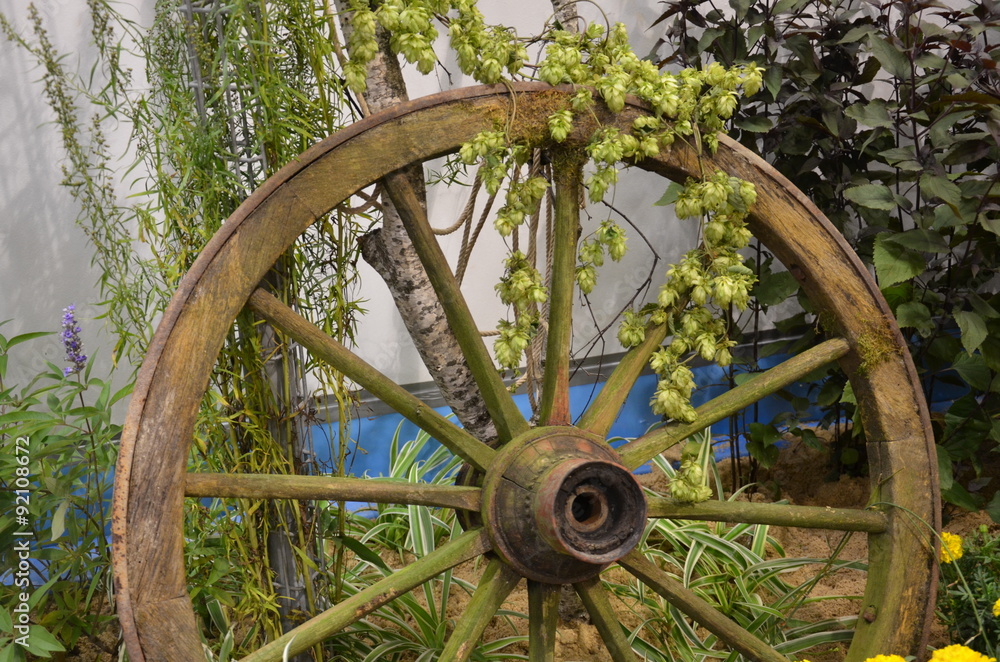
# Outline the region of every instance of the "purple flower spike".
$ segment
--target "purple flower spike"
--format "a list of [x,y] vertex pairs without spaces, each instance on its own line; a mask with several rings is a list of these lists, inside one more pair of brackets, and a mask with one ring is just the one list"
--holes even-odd
[[63,314],[61,338],[66,350],[66,361],[71,364],[64,368],[64,376],[68,377],[73,374],[79,373],[85,368],[88,357],[82,353],[82,343],[79,336],[81,330],[75,318],[75,306],[71,304],[63,310]]

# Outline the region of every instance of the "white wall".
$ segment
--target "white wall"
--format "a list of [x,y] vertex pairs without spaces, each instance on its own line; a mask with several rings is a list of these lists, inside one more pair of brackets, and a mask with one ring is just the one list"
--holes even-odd
[[[95,286],[100,273],[90,267],[90,251],[83,233],[74,223],[78,209],[68,191],[60,185],[60,164],[63,156],[52,114],[42,96],[41,76],[44,72],[25,51],[0,37],[0,155],[0,320],[12,319],[0,331],[7,338],[27,331],[58,330],[64,306],[76,303],[82,322],[85,351],[93,353],[101,342],[96,339],[102,323],[91,320],[100,310],[94,305],[99,299]],[[90,30],[85,3],[74,0],[43,0],[35,3],[51,32],[50,39],[68,56],[64,63],[68,67],[86,66]],[[62,364],[64,351],[55,337],[20,346],[11,361],[8,382],[12,384],[43,369],[46,361]],[[25,35],[31,33],[24,0],[0,0],[0,11]],[[97,352],[107,358],[109,349]]]
[[[99,312],[98,272],[89,266],[91,251],[81,230],[75,225],[76,207],[70,195],[59,183],[62,154],[52,116],[42,97],[41,71],[23,50],[5,41],[0,41],[0,139],[0,318],[14,320],[0,329],[7,337],[32,330],[57,330],[63,306],[77,304],[87,353],[96,353],[106,367],[110,352],[110,339],[102,331],[102,321],[93,319]],[[369,343],[361,352],[403,384],[426,379],[382,283],[365,266],[369,315],[362,335]],[[90,54],[90,27],[82,0],[42,0],[36,3],[58,49],[67,54],[66,67],[87,71]],[[628,209],[629,215],[664,246],[677,245],[666,237],[675,226],[663,209],[650,206],[662,193],[666,183],[648,178],[619,186],[614,202]],[[502,270],[500,244],[478,246],[467,281],[476,315],[483,328],[492,328],[504,311],[490,300]],[[606,267],[592,301],[599,313],[618,309],[618,299],[646,276],[639,237],[629,239],[633,252],[626,264]],[[646,55],[656,41],[658,31],[645,31],[663,8],[656,0],[615,0],[602,3],[610,19],[624,21],[633,36],[636,53]],[[547,2],[480,0],[488,19],[514,25],[522,35],[537,32],[549,16]],[[61,365],[63,352],[57,338],[33,341],[12,359],[8,383],[37,372],[47,359]],[[449,225],[464,204],[465,189],[456,194],[432,194],[431,209],[437,225]],[[418,97],[449,86],[448,78],[440,74],[432,77],[410,76],[411,96]],[[0,10],[24,33],[29,32],[25,0],[0,0]],[[470,85],[452,65],[450,87]],[[130,0],[131,10],[149,9],[152,0]],[[122,148],[128,136],[126,127],[111,141]],[[583,337],[590,323],[581,314],[577,333]],[[445,250],[455,253],[457,237],[444,239]],[[584,3],[580,8],[592,18],[599,17],[594,8]],[[666,265],[661,262],[657,274],[661,277]],[[597,222],[605,212],[594,209]],[[662,257],[677,259],[667,251]]]

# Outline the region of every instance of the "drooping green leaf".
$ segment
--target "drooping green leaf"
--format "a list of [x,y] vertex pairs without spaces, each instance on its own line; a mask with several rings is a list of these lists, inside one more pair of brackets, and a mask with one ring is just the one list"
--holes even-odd
[[841,44],[851,44],[859,42],[866,36],[873,33],[876,29],[871,25],[861,25],[852,28],[836,43]]
[[981,316],[977,313],[970,311],[957,311],[953,315],[961,331],[961,338],[963,346],[970,355],[978,349],[988,334],[987,325]]
[[1000,235],[1000,218],[990,217],[986,217],[985,215],[981,215],[979,220],[983,228],[996,235]]
[[891,210],[895,209],[898,205],[895,197],[891,189],[887,186],[875,184],[864,184],[847,188],[844,192],[845,197],[854,202],[862,206],[874,209]]
[[840,399],[843,392],[843,386],[835,380],[827,379],[814,400],[815,404],[822,407],[827,407],[837,403]]
[[28,411],[16,411],[0,415],[0,425],[4,426],[19,422],[34,421],[49,421],[54,419],[53,415],[42,412]]
[[65,531],[65,523],[67,511],[69,504],[69,500],[63,500],[59,505],[52,516],[51,525],[51,540],[54,541],[61,537]]
[[934,330],[934,324],[931,318],[930,310],[922,302],[911,301],[899,305],[896,310],[896,314],[898,323],[901,328],[915,328],[919,334],[926,337]]
[[890,307],[895,312],[900,305],[914,300],[914,289],[911,283],[907,282],[888,287],[882,289],[883,296]]
[[684,190],[684,186],[681,184],[673,181],[667,188],[665,192],[658,201],[653,204],[656,206],[668,206],[674,204],[677,200],[680,193]]
[[768,306],[776,305],[783,302],[798,291],[799,283],[790,272],[785,271],[776,273],[762,274],[759,282],[754,288],[753,293],[761,304]]
[[911,75],[911,68],[909,59],[906,54],[884,39],[878,36],[872,35],[869,40],[873,54],[882,66],[888,73],[896,78],[903,79],[908,79]]
[[890,242],[883,241],[884,233],[877,236],[874,245],[873,257],[880,289],[911,279],[923,273],[926,266],[926,262],[922,254]]
[[1000,337],[997,337],[997,334],[988,334],[978,349],[988,367],[995,372],[1000,373]]
[[66,650],[64,646],[50,633],[44,627],[36,625],[29,626],[28,641],[28,652],[39,657],[49,658],[51,652],[61,652]]
[[729,0],[729,5],[735,12],[736,17],[739,21],[744,19],[751,4],[750,0]]
[[[994,95],[975,91],[969,91],[958,94],[948,95],[942,96],[942,101],[950,103],[968,103],[986,105],[995,105],[1000,104],[1000,99]],[[964,82],[968,85],[968,80],[963,78]]]
[[809,0],[778,0],[774,7],[773,15],[778,15],[796,11],[809,4]]
[[930,200],[937,198],[942,200],[951,206],[956,207],[961,203],[962,193],[961,189],[952,181],[945,176],[926,173],[920,177],[921,194],[925,199]]
[[874,128],[879,127],[891,128],[895,125],[889,114],[884,100],[877,99],[866,103],[856,103],[850,106],[845,110],[845,114],[865,126]]
[[709,49],[715,41],[726,34],[726,30],[713,27],[705,29],[698,42],[698,48],[701,52]]
[[952,367],[966,383],[978,390],[985,391],[989,389],[992,378],[992,373],[988,367],[980,354],[969,354],[965,352],[961,352],[956,357]]
[[953,482],[951,486],[946,490],[942,489],[941,494],[942,499],[946,502],[957,506],[969,511],[977,511],[979,508],[979,504],[976,499],[971,493],[958,482]]
[[990,501],[984,508],[994,522],[1000,523],[1000,492],[996,492]]
[[747,445],[748,452],[765,468],[769,468],[776,463],[779,455],[779,449],[775,444],[780,438],[780,432],[772,425],[755,422],[750,424],[750,440]]
[[[939,445],[946,449],[953,462],[957,462],[974,458],[978,455],[985,439],[990,435],[992,426],[992,420],[974,393],[968,393],[954,401],[945,413],[945,430],[939,441]],[[966,356],[963,352],[960,356]]]
[[738,128],[746,131],[760,133],[766,132],[773,128],[774,124],[771,118],[761,115],[743,117],[734,121],[734,125]]
[[7,344],[7,348],[10,349],[16,345],[33,339],[50,335],[53,335],[54,332],[28,332],[30,333],[21,334],[10,339]]
[[955,141],[955,136],[952,129],[954,125],[971,115],[973,111],[957,111],[948,114],[936,117],[929,133],[931,143],[934,147],[941,148],[951,146]]
[[989,319],[996,319],[1000,318],[1000,311],[997,311],[992,305],[977,294],[972,293],[968,295],[968,300],[972,308],[983,317]]
[[770,93],[772,99],[777,99],[783,80],[783,71],[781,67],[776,65],[771,65],[765,70],[763,78],[764,85]]
[[22,648],[18,645],[12,643],[0,649],[0,662],[23,662],[25,658]]
[[943,491],[949,489],[953,482],[953,462],[951,456],[945,448],[939,445],[935,445],[938,467],[939,488]]
[[911,146],[905,146],[903,147],[896,147],[880,151],[879,155],[891,165],[894,165],[902,161],[916,161],[916,150]]
[[963,225],[965,222],[961,216],[956,211],[953,207],[946,205],[937,205],[934,210],[934,221],[933,228],[938,229]]
[[941,253],[946,253],[950,251],[950,247],[942,235],[938,231],[919,228],[915,228],[899,233],[892,234],[886,233],[881,235],[883,243],[892,243],[904,248],[922,252]]

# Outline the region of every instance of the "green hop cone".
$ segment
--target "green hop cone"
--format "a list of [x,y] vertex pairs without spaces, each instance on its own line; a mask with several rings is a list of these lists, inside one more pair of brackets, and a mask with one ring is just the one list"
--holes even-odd
[[693,504],[708,500],[712,495],[712,491],[705,483],[705,475],[703,469],[694,459],[689,458],[682,461],[681,467],[670,484],[671,495],[675,502],[683,504]]

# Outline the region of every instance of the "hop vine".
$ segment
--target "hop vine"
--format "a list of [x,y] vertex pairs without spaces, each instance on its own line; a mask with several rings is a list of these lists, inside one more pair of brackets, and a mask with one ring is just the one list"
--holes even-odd
[[625,255],[627,238],[622,228],[610,220],[605,220],[600,226],[593,236],[581,242],[578,254],[579,258],[579,265],[577,269],[577,281],[580,288],[585,294],[591,293],[596,285],[597,273],[597,268],[603,265],[606,253],[613,261],[620,261]]
[[351,4],[353,30],[349,43],[351,58],[345,66],[345,80],[354,92],[363,93],[366,89],[366,67],[379,51],[375,39],[377,25],[381,25],[390,35],[390,47],[424,74],[429,74],[438,63],[433,46],[439,35],[435,22],[447,23],[451,47],[456,54],[460,70],[483,84],[499,83],[505,76],[515,77],[520,73],[528,57],[526,46],[509,27],[487,25],[474,0],[384,0],[374,11],[365,0],[353,0]]
[[503,303],[514,308],[515,314],[515,321],[501,320],[498,326],[498,336],[494,343],[494,351],[500,366],[504,369],[516,370],[529,343],[537,331],[539,322],[538,305],[545,302],[549,293],[542,283],[542,275],[530,263],[521,251],[514,251],[505,263],[506,270],[503,278],[495,287]]
[[[622,112],[630,95],[646,104],[652,113],[636,118],[627,132],[607,125],[594,131],[585,148],[592,163],[585,184],[590,202],[601,202],[618,181],[620,164],[655,156],[681,140],[701,154],[718,149],[718,135],[739,106],[740,95],[754,95],[762,86],[762,69],[753,64],[727,68],[715,62],[706,68],[667,72],[633,53],[625,26],[590,24],[580,33],[554,28],[543,34],[544,52],[538,64],[528,67],[526,45],[509,27],[487,25],[474,0],[386,0],[373,9],[363,0],[355,0],[350,60],[344,71],[349,87],[363,93],[366,65],[376,54],[375,33],[379,24],[390,33],[390,47],[426,74],[437,62],[432,46],[439,35],[435,24],[445,25],[461,71],[483,84],[522,78],[575,87],[565,107],[555,109],[547,119],[548,137],[555,146],[570,139],[577,116],[589,116],[598,98],[613,112]],[[655,412],[682,422],[696,418],[690,401],[695,385],[689,363],[696,355],[724,366],[731,362],[731,341],[719,309],[746,309],[754,277],[739,254],[752,238],[744,220],[757,195],[752,185],[722,172],[711,172],[676,187],[676,216],[699,222],[701,244],[669,268],[655,304],[625,314],[617,336],[626,348],[643,343],[648,325],[667,324],[672,341],[654,353],[650,362],[660,379],[651,404]],[[478,176],[491,196],[506,187],[503,206],[495,214],[494,227],[503,236],[509,236],[537,211],[550,185],[542,176],[519,177],[532,152],[528,145],[514,142],[504,125],[482,132],[460,148],[461,163],[478,166]],[[538,305],[548,297],[539,273],[515,250],[507,261],[505,276],[496,288],[503,302],[514,309],[513,321],[501,320],[494,348],[498,362],[503,369],[516,369],[539,324]],[[593,292],[604,259],[623,260],[628,243],[624,231],[611,221],[605,221],[593,234],[583,238],[578,248],[577,283],[584,295]]]
[[[695,355],[724,367],[732,362],[731,348],[736,344],[728,336],[726,324],[711,308],[725,309],[731,306],[744,311],[749,303],[749,292],[755,281],[754,272],[745,265],[739,251],[748,245],[751,237],[745,222],[749,209],[756,200],[756,191],[752,185],[719,171],[701,181],[689,180],[677,196],[676,213],[681,218],[698,218],[703,242],[699,247],[687,253],[681,261],[668,269],[666,280],[658,292],[658,306],[665,315],[673,341],[653,354],[651,366],[660,379],[650,405],[654,412],[682,422],[693,422],[697,417],[689,400],[695,384],[686,363]],[[632,346],[636,337],[633,331],[625,336]]]

